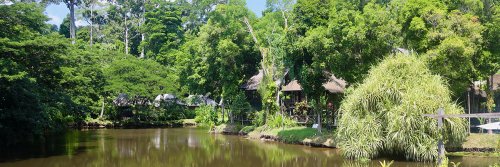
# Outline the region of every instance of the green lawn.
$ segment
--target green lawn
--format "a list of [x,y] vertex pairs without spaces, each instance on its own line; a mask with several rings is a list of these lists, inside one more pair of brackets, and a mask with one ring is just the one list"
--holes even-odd
[[334,138],[333,132],[329,131],[325,131],[322,133],[320,133],[315,129],[307,127],[298,127],[280,128],[276,128],[270,129],[263,127],[258,127],[252,132],[248,134],[250,138],[256,139],[260,139],[264,135],[269,136],[283,142],[288,143],[299,143],[310,144],[321,145],[331,147],[335,147]]
[[469,148],[493,148],[500,149],[500,134],[480,134],[472,133],[471,135],[467,137],[466,142],[464,142],[462,146],[464,149]]

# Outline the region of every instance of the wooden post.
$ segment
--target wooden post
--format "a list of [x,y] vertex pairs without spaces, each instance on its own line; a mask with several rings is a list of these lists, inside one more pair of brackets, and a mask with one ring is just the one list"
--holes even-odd
[[[467,106],[468,110],[468,114],[471,114],[470,109],[471,105],[470,104],[470,89],[467,93],[467,99],[468,97],[467,101],[468,107]],[[470,135],[471,131],[471,119],[469,116],[468,121],[468,132]]]
[[438,109],[438,114],[423,114],[422,116],[430,117],[433,118],[438,119],[438,128],[439,132],[438,133],[440,134],[438,144],[438,165],[441,165],[443,160],[442,158],[444,157],[445,149],[443,141],[443,130],[442,132],[443,126],[443,119],[446,118],[472,118],[470,117],[479,118],[500,118],[500,113],[486,113],[466,114],[450,114],[446,115],[445,116],[443,107]]
[[438,111],[438,118],[437,116],[438,122],[438,130],[441,135],[439,138],[438,145],[438,165],[439,167],[442,163],[445,150],[443,140],[442,132],[443,124],[444,110],[443,108],[439,108]]

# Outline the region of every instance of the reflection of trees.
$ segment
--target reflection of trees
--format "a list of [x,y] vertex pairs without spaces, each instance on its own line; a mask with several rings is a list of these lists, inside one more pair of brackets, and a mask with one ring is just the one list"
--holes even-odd
[[[57,156],[53,155],[46,158],[16,161],[14,166],[117,166],[170,166],[174,167],[183,166],[197,166],[218,167],[229,166],[233,167],[276,166],[285,166],[289,167],[300,166],[378,166],[383,159],[379,159],[363,163],[343,159],[338,151],[333,149],[312,148],[308,147],[271,142],[265,143],[261,141],[249,140],[236,136],[229,136],[208,134],[205,130],[189,129],[116,129],[110,130],[73,131],[61,136],[61,139],[50,142],[43,148],[49,152],[51,148],[58,148],[63,152],[57,152]],[[484,158],[464,158],[462,164],[466,166],[487,166],[499,160]],[[427,164],[412,162],[394,162],[393,166],[432,166],[433,163]],[[462,161],[462,159],[451,158],[451,161]],[[67,143],[59,147],[57,147],[57,143]]]

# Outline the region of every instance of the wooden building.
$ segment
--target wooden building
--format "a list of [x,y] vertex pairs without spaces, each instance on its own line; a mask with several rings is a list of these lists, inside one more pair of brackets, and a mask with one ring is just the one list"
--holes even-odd
[[[294,112],[297,103],[304,101],[307,101],[301,85],[295,78],[291,78],[287,73],[285,73],[284,82],[280,89],[283,95],[281,99],[281,103],[283,104],[287,114],[293,117],[298,117],[298,113]],[[330,77],[323,85],[325,89],[324,95],[327,97],[327,104],[324,105],[329,106],[329,110],[328,114],[332,123],[333,122],[338,105],[343,95],[345,89],[347,85],[346,81],[345,81],[334,76],[333,74],[327,73]],[[255,110],[261,110],[262,108],[261,98],[258,92],[258,88],[263,78],[263,71],[260,69],[258,74],[251,77],[246,83],[241,86],[245,91],[247,99]],[[309,122],[306,120],[315,120],[308,117],[313,117],[312,112],[307,112],[304,118],[298,118],[297,121],[300,122]],[[279,81],[276,81],[276,84],[280,86]]]

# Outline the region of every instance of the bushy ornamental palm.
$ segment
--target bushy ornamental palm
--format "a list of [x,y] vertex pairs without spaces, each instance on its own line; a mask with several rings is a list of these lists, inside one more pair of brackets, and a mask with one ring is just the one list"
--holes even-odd
[[425,63],[415,55],[397,55],[389,56],[378,65],[370,70],[369,74],[363,83],[349,90],[340,107],[341,116],[339,121],[338,138],[338,145],[342,150],[345,157],[354,159],[363,158],[373,158],[382,154],[389,155],[403,156],[410,160],[423,161],[434,161],[437,157],[437,147],[438,139],[442,135],[447,146],[455,146],[463,142],[466,136],[466,126],[465,121],[459,118],[445,118],[443,131],[439,132],[437,128],[437,120],[421,115],[436,113],[438,109],[442,107],[446,114],[456,114],[463,113],[463,109],[453,102],[450,97],[450,92],[442,77],[431,74]]

